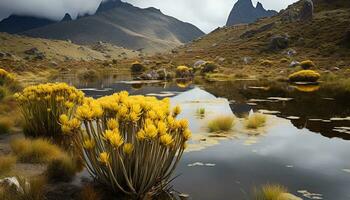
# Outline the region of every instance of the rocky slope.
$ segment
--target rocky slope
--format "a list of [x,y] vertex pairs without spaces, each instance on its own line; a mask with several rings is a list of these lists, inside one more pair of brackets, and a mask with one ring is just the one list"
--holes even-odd
[[14,33],[18,33],[32,29],[41,27],[56,23],[57,22],[49,19],[48,19],[30,16],[11,15],[7,18],[3,19],[0,23],[0,32],[5,32],[13,34]]
[[22,33],[28,36],[55,39],[70,40],[79,44],[89,44],[101,41],[131,49],[137,50],[144,49],[145,52],[156,52],[170,49],[199,37],[204,34],[201,30],[191,24],[180,21],[172,17],[164,15],[161,11],[154,8],[141,9],[119,0],[112,0],[102,2],[95,15],[83,17],[72,21],[66,21],[27,31]]
[[173,63],[180,64],[187,64],[191,66],[198,60],[207,60],[214,61],[227,69],[232,70],[238,73],[249,74],[249,69],[269,75],[268,70],[272,71],[276,74],[288,71],[290,63],[309,59],[313,60],[320,69],[327,70],[347,69],[350,65],[350,9],[344,0],[344,6],[327,6],[322,2],[315,1],[315,12],[311,15],[312,19],[301,19],[301,16],[309,16],[311,11],[301,9],[307,1],[303,0],[290,6],[272,18],[265,18],[251,24],[220,28],[205,36],[193,42],[174,50],[171,59]]
[[265,17],[270,17],[276,14],[277,14],[277,12],[273,10],[266,10],[260,2],[258,2],[256,7],[254,7],[251,0],[238,0],[235,4],[231,12],[227,21],[226,26],[229,26],[239,24],[243,24],[255,22],[257,19]]
[[89,46],[78,45],[69,41],[53,40],[34,38],[4,33],[0,33],[0,63],[5,60],[20,61],[40,61],[44,60],[59,61],[74,61],[109,60],[115,59],[120,60],[133,57],[138,57],[139,52],[129,50],[105,43],[96,43]]

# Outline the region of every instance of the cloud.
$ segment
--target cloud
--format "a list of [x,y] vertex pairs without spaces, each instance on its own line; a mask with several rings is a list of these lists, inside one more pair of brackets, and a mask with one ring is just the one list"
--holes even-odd
[[[163,13],[193,24],[197,26],[206,32],[209,32],[217,27],[225,25],[228,16],[234,4],[238,0],[158,0],[122,0],[143,8],[150,7],[160,8]],[[80,13],[94,13],[102,0],[0,0],[0,19],[4,18],[13,13],[17,14],[38,16],[39,17],[46,17],[52,19],[60,20],[64,15],[66,13],[70,13],[74,18]],[[259,0],[263,4],[266,9],[270,9],[279,10],[286,7],[297,0]],[[252,0],[256,4],[258,0]]]

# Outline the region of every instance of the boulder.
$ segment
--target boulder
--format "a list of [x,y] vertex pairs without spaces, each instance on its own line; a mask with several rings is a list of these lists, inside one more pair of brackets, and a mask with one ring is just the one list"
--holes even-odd
[[300,62],[296,61],[292,61],[289,66],[290,67],[294,68],[295,67],[299,66],[300,64]]
[[313,19],[314,5],[312,0],[304,0],[302,1],[302,5],[299,15],[299,20],[303,22],[312,20]]
[[269,43],[269,45],[268,49],[271,50],[279,50],[288,48],[289,44],[289,39],[288,35],[274,35],[271,39]]
[[211,73],[217,70],[218,67],[215,63],[211,62],[206,62],[206,63],[202,65],[201,73],[203,74],[207,73]]
[[159,80],[160,78],[159,74],[156,72],[158,71],[152,70],[149,72],[147,72],[140,75],[137,79],[142,80]]
[[206,63],[206,61],[202,60],[198,60],[194,63],[193,68],[195,69],[199,69],[202,65]]

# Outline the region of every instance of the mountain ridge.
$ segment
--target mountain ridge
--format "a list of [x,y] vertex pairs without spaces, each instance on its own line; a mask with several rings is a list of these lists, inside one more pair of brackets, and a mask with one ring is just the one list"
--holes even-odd
[[266,17],[270,17],[277,14],[277,12],[273,10],[266,10],[260,2],[258,2],[255,8],[251,0],[238,0],[233,7],[231,11],[227,21],[226,26],[241,24],[251,23],[255,21],[260,18]]

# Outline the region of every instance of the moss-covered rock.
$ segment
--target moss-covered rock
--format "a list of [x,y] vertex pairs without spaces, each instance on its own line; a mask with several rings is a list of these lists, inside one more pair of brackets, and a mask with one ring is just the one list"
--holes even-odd
[[320,76],[320,74],[315,71],[311,70],[303,70],[296,72],[290,75],[289,77],[289,81],[294,82],[317,82],[319,80]]

